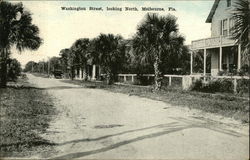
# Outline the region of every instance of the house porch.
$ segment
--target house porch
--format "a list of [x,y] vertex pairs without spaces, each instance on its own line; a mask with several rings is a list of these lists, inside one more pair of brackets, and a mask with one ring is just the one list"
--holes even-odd
[[99,65],[86,65],[85,67],[76,69],[75,72],[75,77],[76,79],[85,80],[83,79],[90,80],[96,80],[100,78],[101,69]]
[[[191,50],[192,48],[191,57],[191,61],[190,66],[191,70],[190,73],[195,74],[193,66],[195,58],[198,54],[202,54],[203,67],[202,72],[203,75],[211,74],[212,76],[216,76],[221,71],[225,71],[231,73],[235,71],[239,71],[241,67],[241,45],[236,45],[234,41],[229,37],[225,37],[219,36],[221,37],[217,37],[204,39],[193,41],[192,43]],[[210,62],[210,65],[208,65],[208,62]],[[206,68],[209,67],[211,68]]]

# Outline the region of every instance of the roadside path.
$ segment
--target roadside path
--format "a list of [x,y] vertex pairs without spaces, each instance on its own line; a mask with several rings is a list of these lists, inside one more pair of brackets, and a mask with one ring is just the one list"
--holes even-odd
[[89,89],[76,85],[61,82],[60,80],[37,77],[28,74],[29,82],[37,87],[45,89],[54,99],[55,106],[59,113],[54,117],[46,134],[41,135],[45,138],[57,144],[55,147],[56,152],[50,157],[45,157],[46,153],[30,158],[73,159],[71,158],[88,159],[188,159],[232,159],[239,160],[248,159],[249,155],[249,145],[248,126],[244,126],[238,122],[231,119],[204,113],[196,110],[190,110],[187,108],[174,106],[158,101],[117,93],[113,93],[98,89]]

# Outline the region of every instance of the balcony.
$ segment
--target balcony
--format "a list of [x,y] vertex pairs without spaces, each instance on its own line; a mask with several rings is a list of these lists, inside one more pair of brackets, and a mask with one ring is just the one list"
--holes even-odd
[[203,39],[192,41],[191,48],[193,50],[209,48],[214,48],[228,46],[235,45],[235,40],[231,39],[230,36],[220,36],[218,37],[214,37]]

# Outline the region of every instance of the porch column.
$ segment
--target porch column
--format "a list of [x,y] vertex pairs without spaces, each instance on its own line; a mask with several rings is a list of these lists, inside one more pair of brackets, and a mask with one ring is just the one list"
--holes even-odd
[[127,81],[126,76],[125,74],[124,76],[124,82],[126,82]]
[[206,49],[204,49],[204,77],[206,74]]
[[79,78],[82,79],[82,69],[80,67],[79,74]]
[[230,67],[229,62],[230,64],[229,59],[229,55],[230,57],[229,53],[226,53],[227,66],[227,70],[228,72]]
[[101,74],[101,66],[99,64],[99,71],[98,69],[99,74],[99,78],[102,79]]
[[241,44],[239,44],[238,47],[238,61],[237,70],[239,71],[241,68]]
[[88,73],[85,72],[88,72],[86,65],[83,69],[82,79],[83,78],[85,80],[89,79],[88,78]]
[[190,73],[192,76],[193,72],[193,51],[191,51],[190,54]]
[[219,50],[219,71],[222,71],[222,47],[220,47]]
[[169,76],[169,84],[167,85],[171,86],[172,82],[172,78],[173,77]]
[[96,65],[93,65],[92,70],[92,80],[96,80]]
[[78,78],[77,69],[75,69],[75,77],[73,77],[77,79]]

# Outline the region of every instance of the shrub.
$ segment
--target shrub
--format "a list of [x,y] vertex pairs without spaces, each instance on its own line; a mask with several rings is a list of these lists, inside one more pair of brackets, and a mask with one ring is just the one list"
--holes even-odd
[[192,90],[198,91],[211,93],[220,92],[227,92],[232,93],[233,91],[233,84],[231,80],[229,79],[215,79],[217,80],[212,80],[207,83],[207,84],[202,82],[202,80],[199,80],[195,81],[192,87]]
[[249,93],[250,84],[248,79],[241,79],[237,81],[237,92],[240,96],[241,95],[244,93]]
[[20,76],[21,74],[21,66],[20,62],[19,62],[15,59],[9,59],[8,64],[7,76],[9,80],[14,81],[16,81],[19,75]]
[[250,71],[250,66],[249,66],[246,64],[242,66],[239,72],[238,71],[239,76],[244,76],[249,75]]
[[219,92],[231,92],[232,94],[234,86],[233,85],[233,81],[229,79],[219,79],[217,80],[218,82],[218,86],[219,84],[218,89],[219,87]]
[[141,75],[138,75],[137,78],[137,83],[136,84],[145,86],[150,85],[152,85],[154,82],[154,77],[149,76],[151,77],[149,77]]
[[218,76],[221,76],[228,75],[228,72],[223,70],[224,71],[219,71],[218,74]]
[[202,90],[203,84],[202,85],[202,80],[198,79],[200,80],[196,80],[193,84],[191,88],[191,90],[200,91]]

